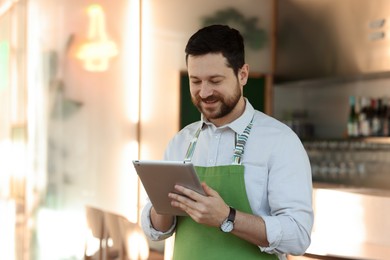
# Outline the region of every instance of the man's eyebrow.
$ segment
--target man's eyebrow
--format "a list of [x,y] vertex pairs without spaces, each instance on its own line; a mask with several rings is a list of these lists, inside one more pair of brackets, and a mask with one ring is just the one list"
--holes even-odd
[[209,78],[217,78],[222,77],[223,78],[226,76],[219,74],[215,75],[214,75]]
[[[225,78],[225,76],[220,74],[215,74],[217,75],[212,75],[208,77],[208,79],[221,78]],[[199,79],[199,78],[198,76],[190,75],[189,78],[194,79]]]

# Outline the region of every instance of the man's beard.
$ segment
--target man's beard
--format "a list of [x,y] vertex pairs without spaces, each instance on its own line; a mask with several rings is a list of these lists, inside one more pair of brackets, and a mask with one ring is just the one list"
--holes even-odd
[[[239,101],[241,97],[241,93],[238,83],[235,91],[232,96],[226,97],[222,97],[221,95],[217,94],[212,95],[205,99],[201,99],[198,94],[195,98],[192,95],[191,99],[194,105],[196,106],[200,113],[201,113],[208,119],[218,119],[223,117],[229,114],[235,107]],[[202,108],[202,101],[204,102],[211,101],[215,101],[219,102],[219,106],[215,109],[211,110]]]

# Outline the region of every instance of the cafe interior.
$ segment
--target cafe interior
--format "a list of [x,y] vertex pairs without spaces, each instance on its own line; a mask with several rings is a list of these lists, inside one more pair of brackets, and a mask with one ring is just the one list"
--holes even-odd
[[[250,66],[250,78],[244,92],[255,108],[289,125],[301,139],[308,153],[312,167],[314,223],[311,245],[304,256],[288,256],[289,260],[324,259],[386,260],[390,258],[390,139],[388,124],[390,120],[390,106],[387,100],[390,95],[390,3],[385,0],[203,0],[192,1],[171,0],[0,0],[0,259],[11,260],[138,259],[172,259],[173,238],[157,242],[146,237],[140,226],[140,215],[148,198],[131,162],[138,159],[160,160],[170,139],[184,126],[201,118],[198,111],[193,107],[189,97],[184,50],[188,38],[198,29],[209,24],[227,24],[240,30],[244,36],[246,47],[246,61]],[[377,103],[376,110],[363,110],[363,100]],[[367,120],[370,132],[364,131],[362,119]]]

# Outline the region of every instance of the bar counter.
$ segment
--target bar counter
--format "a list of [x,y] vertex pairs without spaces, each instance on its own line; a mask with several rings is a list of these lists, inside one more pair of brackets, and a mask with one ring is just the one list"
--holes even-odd
[[[306,253],[304,258],[315,259],[336,259],[377,260],[386,260],[390,259],[390,190],[385,190],[368,188],[348,187],[341,185],[333,184],[313,183],[313,206],[315,213],[315,222],[312,235],[312,242]],[[291,259],[300,259],[292,257]]]

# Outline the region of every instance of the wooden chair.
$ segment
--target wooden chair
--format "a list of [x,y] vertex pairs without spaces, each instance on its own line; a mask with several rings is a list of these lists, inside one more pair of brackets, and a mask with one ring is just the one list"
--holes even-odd
[[104,212],[101,210],[97,208],[91,206],[87,206],[85,207],[86,213],[86,218],[88,226],[90,229],[92,233],[93,237],[99,239],[99,248],[97,254],[96,254],[92,256],[88,255],[88,243],[86,243],[85,248],[84,255],[84,259],[92,259],[97,255],[99,260],[103,260],[103,253],[105,246],[106,237],[106,233],[104,221]]
[[87,255],[88,247],[87,249],[88,243],[86,243],[84,258],[86,260],[98,259],[99,260],[109,260],[113,259],[118,260],[131,260],[133,259],[148,260],[149,248],[148,242],[142,230],[138,224],[130,222],[128,219],[121,215],[96,208],[90,206],[86,206],[86,211],[87,223],[94,237],[99,239],[99,250],[93,256]]
[[142,260],[147,260],[149,255],[149,247],[147,239],[139,225],[135,223],[131,222],[126,218],[122,216],[119,219],[119,223],[121,227],[122,233],[122,239],[123,239],[127,257],[130,259],[136,258]]
[[106,251],[106,258],[109,259],[113,259],[126,260],[127,258],[124,241],[122,236],[122,232],[119,220],[121,216],[117,214],[109,212],[104,212],[104,219],[107,230],[108,239],[107,241],[111,240],[112,242],[112,246],[111,244],[107,244]]

